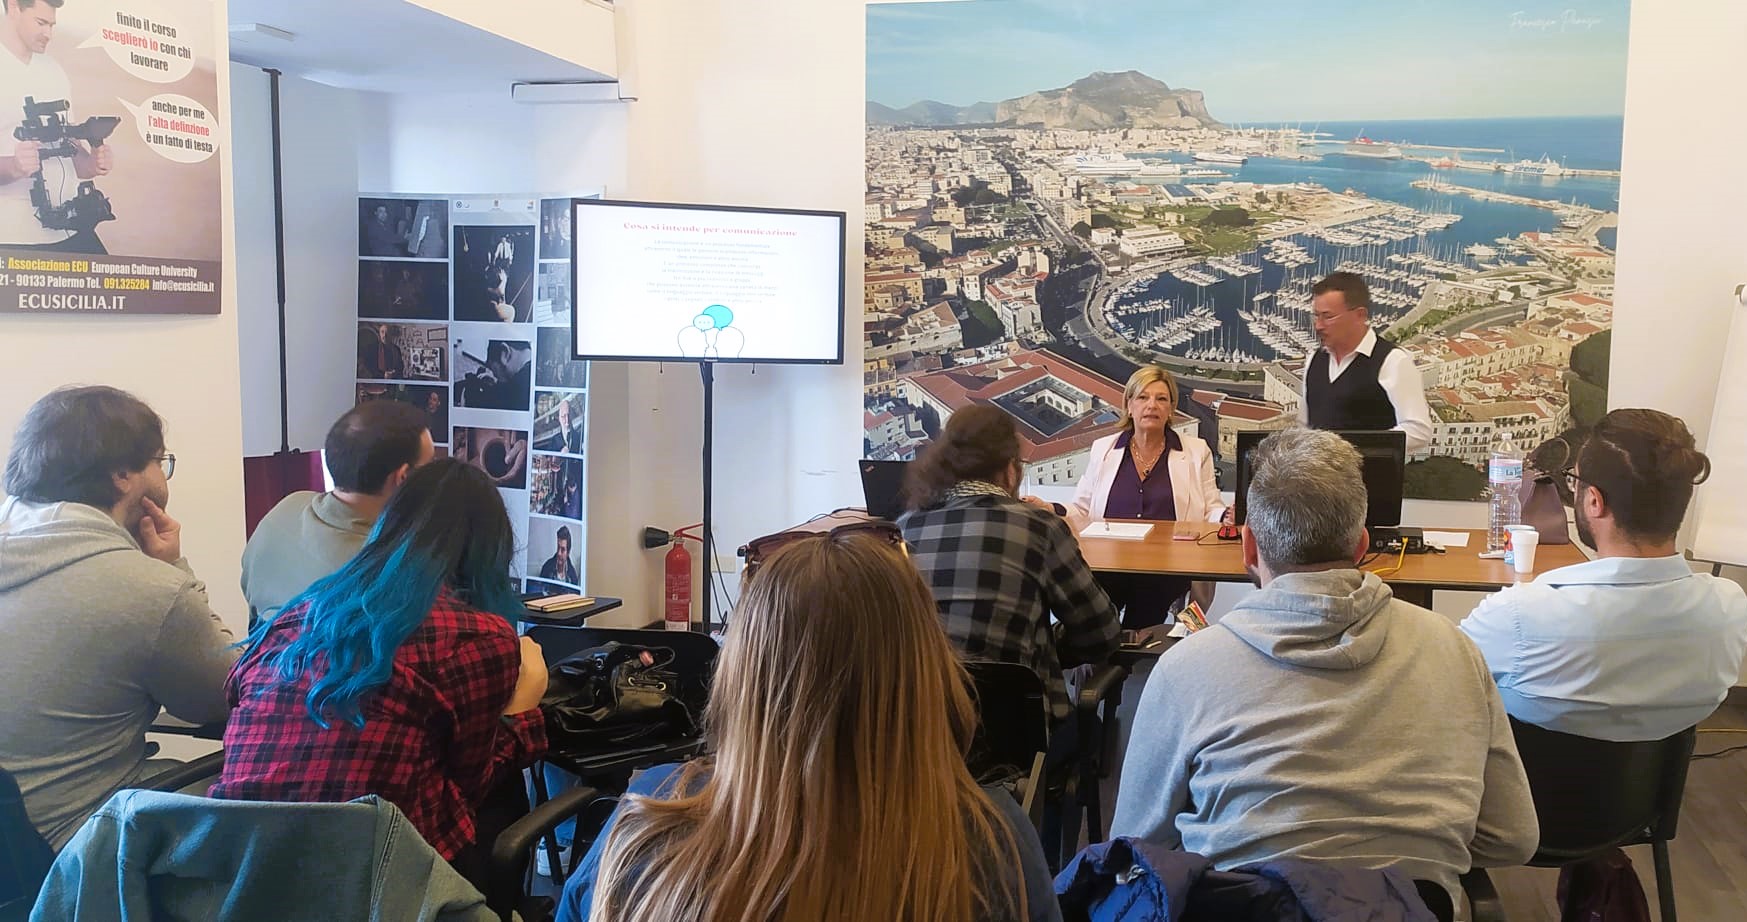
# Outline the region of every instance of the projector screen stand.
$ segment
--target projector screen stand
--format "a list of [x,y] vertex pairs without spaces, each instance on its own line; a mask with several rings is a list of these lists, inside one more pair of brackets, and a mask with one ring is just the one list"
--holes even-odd
[[705,588],[702,611],[702,629],[706,634],[714,630],[712,617],[716,565],[712,526],[713,417],[714,362],[706,360],[699,363],[703,392],[702,487],[703,574],[705,578]]

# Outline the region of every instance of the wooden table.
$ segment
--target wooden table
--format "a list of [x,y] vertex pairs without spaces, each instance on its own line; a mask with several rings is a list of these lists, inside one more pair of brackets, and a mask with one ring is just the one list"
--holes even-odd
[[[1143,539],[1080,537],[1082,552],[1094,571],[1120,573],[1158,573],[1211,581],[1244,582],[1251,580],[1243,566],[1241,541],[1217,541],[1215,526],[1208,525],[1199,542],[1173,540],[1174,523],[1161,522]],[[1519,577],[1502,559],[1482,559],[1477,556],[1485,547],[1486,532],[1461,529],[1435,529],[1469,534],[1468,546],[1438,554],[1406,555],[1399,570],[1380,574],[1400,599],[1429,608],[1436,590],[1493,591],[1533,577],[1529,575]],[[1537,551],[1536,574],[1587,560],[1577,544],[1541,545]],[[1400,555],[1379,555],[1364,566],[1367,571],[1384,571],[1395,567]]]

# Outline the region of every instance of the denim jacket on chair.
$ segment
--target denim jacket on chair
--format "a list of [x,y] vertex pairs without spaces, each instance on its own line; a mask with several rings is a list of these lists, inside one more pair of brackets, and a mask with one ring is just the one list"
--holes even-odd
[[91,922],[95,920],[128,920],[225,922],[358,920],[364,922],[487,922],[496,918],[486,907],[484,897],[435,853],[391,803],[369,795],[347,803],[300,804],[230,801],[138,790],[119,791],[84,825],[55,860],[30,919],[34,922]]

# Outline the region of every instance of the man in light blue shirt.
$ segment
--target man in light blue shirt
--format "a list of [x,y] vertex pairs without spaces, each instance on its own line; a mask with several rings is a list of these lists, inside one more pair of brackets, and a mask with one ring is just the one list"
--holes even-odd
[[1659,740],[1691,727],[1711,714],[1737,680],[1747,646],[1747,593],[1735,582],[1695,573],[1676,551],[1676,536],[1696,485],[1708,476],[1710,464],[1681,420],[1650,409],[1620,409],[1606,415],[1578,452],[1577,463],[1563,474],[1571,484],[1579,539],[1597,551],[1598,559],[1555,570],[1484,600],[1460,626],[1483,652],[1509,714],[1518,720],[1556,731],[1610,741]]

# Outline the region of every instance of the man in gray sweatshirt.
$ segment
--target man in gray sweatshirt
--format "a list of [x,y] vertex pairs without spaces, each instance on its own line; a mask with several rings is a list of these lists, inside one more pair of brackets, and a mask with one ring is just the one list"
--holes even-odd
[[1417,879],[1434,880],[1459,895],[1458,876],[1473,866],[1516,866],[1531,856],[1539,840],[1535,809],[1499,694],[1478,649],[1447,618],[1395,599],[1378,577],[1355,567],[1370,543],[1363,525],[1367,505],[1357,451],[1333,433],[1296,429],[1275,433],[1255,450],[1242,547],[1246,564],[1260,588],[1214,625],[1188,637],[1161,658],[1142,695],[1123,768],[1111,835],[1136,837],[1202,854],[1223,869],[1280,858],[1322,860],[1369,868],[1397,867]]
[[166,452],[162,422],[152,409],[127,393],[106,386],[54,390],[31,407],[18,429],[8,454],[0,512],[0,732],[0,766],[16,777],[32,823],[57,851],[117,789],[138,785],[168,765],[147,761],[146,728],[165,707],[175,716],[198,723],[219,721],[228,711],[222,685],[236,656],[233,637],[209,607],[206,591],[180,554],[180,525],[165,512],[175,457]]

